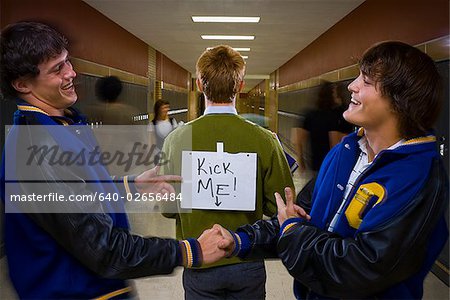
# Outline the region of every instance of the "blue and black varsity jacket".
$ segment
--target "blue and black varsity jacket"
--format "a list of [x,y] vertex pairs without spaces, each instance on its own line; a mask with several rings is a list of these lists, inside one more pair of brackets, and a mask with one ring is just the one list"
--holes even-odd
[[[82,149],[90,149],[95,146],[96,142],[89,127],[85,125],[84,119],[73,109],[68,109],[66,117],[51,117],[38,108],[21,102],[14,116],[14,125],[9,132],[2,161],[2,173],[0,177],[1,197],[5,205],[5,245],[10,278],[20,298],[32,299],[88,299],[92,298],[111,299],[115,297],[124,298],[130,296],[131,288],[124,280],[127,279],[158,274],[169,274],[179,265],[199,265],[201,256],[195,253],[198,245],[195,240],[185,241],[157,238],[145,238],[131,234],[128,229],[128,221],[121,202],[113,203],[104,203],[94,202],[84,207],[76,202],[69,208],[79,208],[83,211],[58,213],[46,213],[38,210],[30,213],[30,205],[42,205],[42,202],[29,202],[22,206],[11,202],[11,194],[31,195],[30,180],[22,180],[32,173],[32,180],[38,183],[40,193],[78,194],[111,193],[122,194],[135,191],[133,184],[127,182],[127,177],[113,180],[103,165],[85,163],[69,168],[52,165],[45,160],[36,167],[23,168],[23,160],[27,146],[58,146],[61,150],[78,153]],[[21,125],[38,125],[42,134],[33,137],[35,127]],[[185,259],[191,258],[190,264]]]
[[[310,184],[298,195],[299,205],[306,208],[311,216],[310,222],[295,218],[289,219],[280,227],[276,217],[239,228],[237,232],[242,242],[238,255],[247,257],[277,255],[295,280],[294,291],[297,299],[327,299],[340,298],[363,299],[420,299],[423,294],[423,281],[448,239],[448,231],[444,216],[449,199],[448,178],[436,148],[435,136],[431,135],[408,140],[403,145],[391,150],[384,150],[377,155],[370,167],[361,174],[348,196],[341,215],[334,227],[334,232],[328,232],[328,227],[342,202],[346,184],[361,151],[357,143],[364,131],[360,130],[344,138],[342,142],[332,149],[325,159],[314,185]],[[313,191],[306,189],[313,186]]]

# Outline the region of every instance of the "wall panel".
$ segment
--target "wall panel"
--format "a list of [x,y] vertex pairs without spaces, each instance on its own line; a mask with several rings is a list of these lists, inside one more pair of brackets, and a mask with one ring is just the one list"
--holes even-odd
[[0,19],[2,28],[10,23],[27,20],[41,21],[53,26],[66,35],[70,43],[69,51],[72,56],[109,66],[142,76],[146,76],[147,71],[148,49],[147,44],[140,40],[84,2],[79,0],[67,0],[63,1],[57,0],[1,0]]
[[374,43],[385,40],[400,40],[414,45],[449,34],[449,0],[419,1],[398,0],[394,1],[386,0],[367,0],[286,63],[279,68],[279,83],[281,87],[346,66],[354,64],[364,51]]

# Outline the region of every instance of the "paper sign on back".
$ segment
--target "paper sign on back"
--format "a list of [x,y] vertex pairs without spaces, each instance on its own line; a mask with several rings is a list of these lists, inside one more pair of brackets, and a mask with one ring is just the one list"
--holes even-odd
[[223,152],[189,151],[183,151],[182,156],[182,172],[183,182],[181,186],[181,190],[183,197],[180,208],[189,209],[233,210],[248,211],[254,211],[256,200],[256,183],[257,153],[238,153],[234,154]]

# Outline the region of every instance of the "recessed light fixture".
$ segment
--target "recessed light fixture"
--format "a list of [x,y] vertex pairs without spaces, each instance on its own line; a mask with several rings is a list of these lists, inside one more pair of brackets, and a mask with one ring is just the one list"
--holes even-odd
[[202,39],[209,40],[254,40],[255,38],[255,36],[236,35],[201,35]]
[[214,23],[223,23],[221,22],[228,23],[257,23],[260,21],[260,17],[240,17],[220,16],[193,16],[191,17],[193,21],[193,22]]
[[[232,49],[234,49],[236,51],[242,52],[246,51],[250,51],[252,49],[244,47],[242,48],[236,48],[232,47]],[[214,48],[215,47],[207,47],[206,50],[210,50]]]
[[248,48],[244,48],[246,47],[242,48],[233,48],[234,50],[242,52],[245,51],[249,51],[252,49]]

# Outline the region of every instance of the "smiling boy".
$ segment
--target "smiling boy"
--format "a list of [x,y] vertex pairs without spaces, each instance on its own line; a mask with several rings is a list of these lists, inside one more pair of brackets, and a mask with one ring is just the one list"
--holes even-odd
[[[53,164],[47,159],[38,164],[23,164],[28,146],[45,147],[56,147],[66,153],[80,153],[85,150],[95,149],[97,145],[83,117],[72,106],[77,100],[74,84],[75,73],[68,58],[67,41],[63,35],[45,24],[33,22],[21,22],[9,25],[2,30],[0,45],[0,80],[2,93],[7,97],[15,100],[18,108],[14,115],[14,125],[9,131],[2,160],[0,179],[0,197],[5,204],[5,245],[10,277],[20,299],[105,299],[133,297],[133,287],[125,280],[138,277],[170,273],[178,266],[195,267],[208,262],[209,256],[222,253],[205,235],[197,240],[191,238],[181,241],[151,237],[146,238],[131,234],[122,201],[105,204],[93,195],[117,196],[124,200],[137,193],[157,193],[174,192],[173,187],[165,181],[181,179],[177,176],[156,176],[157,169],[145,171],[133,180],[126,176],[122,179],[112,179],[104,165],[84,161],[74,167],[69,167]],[[94,202],[56,202],[56,207],[63,207],[63,203],[70,203],[62,213],[50,213],[43,202],[12,203],[13,195],[35,195],[42,200],[53,195],[88,197]],[[35,135],[36,128],[43,134]]]
[[[314,184],[309,184],[300,193],[298,206],[294,205],[292,192],[286,191],[287,206],[277,195],[278,218],[241,227],[237,230],[234,245],[238,256],[250,258],[269,245],[274,245],[283,263],[295,280],[294,291],[297,299],[421,299],[423,294],[423,282],[449,237],[444,214],[449,200],[448,178],[436,147],[436,140],[432,128],[438,116],[441,103],[440,77],[432,59],[418,49],[401,42],[390,41],[376,44],[365,52],[360,63],[360,74],[348,87],[352,97],[350,106],[344,113],[344,119],[361,127],[358,131],[345,137],[325,158]],[[222,229],[222,234],[230,240],[234,238]]]

